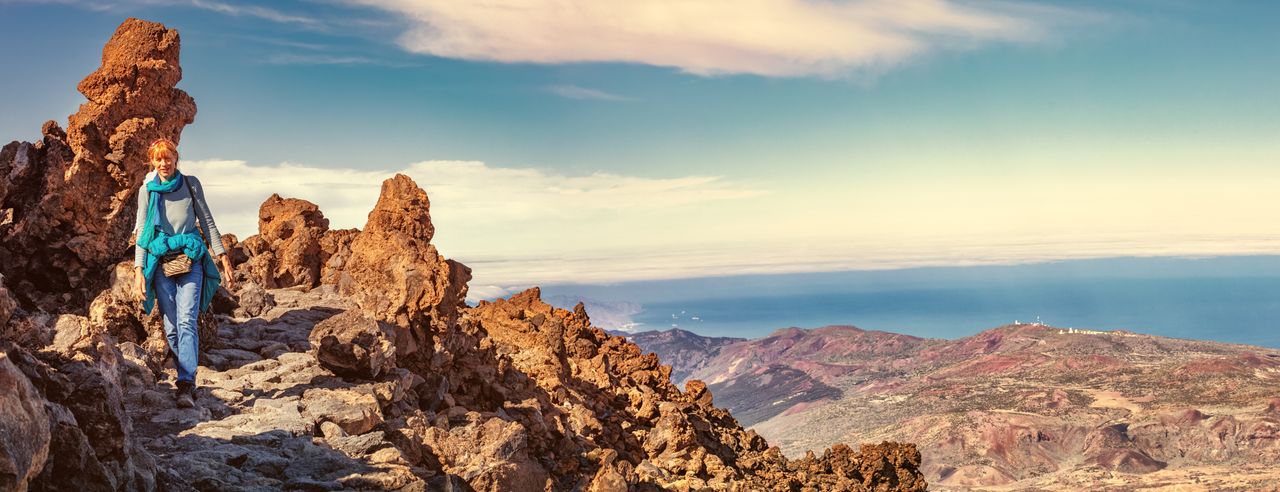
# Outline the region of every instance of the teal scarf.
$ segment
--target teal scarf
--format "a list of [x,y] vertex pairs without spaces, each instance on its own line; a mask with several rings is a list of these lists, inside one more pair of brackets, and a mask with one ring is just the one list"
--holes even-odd
[[166,182],[161,182],[158,172],[152,180],[146,183],[146,188],[149,193],[148,209],[143,227],[139,230],[139,234],[136,243],[146,249],[154,239],[158,230],[157,223],[159,219],[159,208],[161,204],[161,194],[166,194],[174,191],[185,184],[184,176],[176,169],[174,178]]
[[[169,193],[184,185],[183,175],[179,172],[175,172],[175,178],[162,183],[159,176],[148,182],[146,187],[149,193],[148,209],[145,222],[138,235],[137,244],[148,252],[143,269],[146,288],[146,294],[143,304],[144,313],[149,315],[155,303],[154,279],[160,264],[159,258],[173,251],[181,251],[194,261],[200,261],[204,271],[199,312],[206,311],[221,282],[220,274],[200,235],[193,232],[175,235],[169,235],[160,230],[158,224],[161,195]],[[192,196],[193,204],[196,197]]]

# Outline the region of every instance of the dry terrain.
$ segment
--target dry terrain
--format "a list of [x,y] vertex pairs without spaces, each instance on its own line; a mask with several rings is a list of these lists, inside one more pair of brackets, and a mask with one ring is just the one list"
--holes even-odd
[[[793,457],[841,441],[901,440],[918,443],[923,455],[922,469],[934,490],[979,489],[1008,490],[1169,487],[1173,490],[1267,489],[1280,478],[1280,396],[1280,350],[1205,341],[1175,339],[1125,332],[1084,331],[1034,324],[1007,325],[957,340],[924,339],[845,326],[779,330],[764,338],[721,345],[703,361],[685,354],[682,360],[694,368],[689,377],[707,380],[718,401]],[[786,375],[784,385],[795,389],[790,395],[773,395],[778,375]],[[642,347],[651,334],[643,333],[632,336]]]

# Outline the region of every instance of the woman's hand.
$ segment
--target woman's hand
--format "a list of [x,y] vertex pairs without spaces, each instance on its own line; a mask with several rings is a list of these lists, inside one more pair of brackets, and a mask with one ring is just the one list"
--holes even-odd
[[232,291],[235,287],[234,272],[231,267],[231,264],[228,256],[225,253],[218,256],[219,262],[221,263],[224,274],[223,278],[226,287],[228,291]]
[[143,274],[141,267],[135,267],[135,294],[138,300],[142,300],[145,299],[145,277]]

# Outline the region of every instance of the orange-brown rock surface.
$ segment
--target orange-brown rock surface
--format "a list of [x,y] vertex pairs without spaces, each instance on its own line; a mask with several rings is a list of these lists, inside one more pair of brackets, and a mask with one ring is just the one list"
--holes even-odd
[[74,306],[84,313],[84,305],[105,285],[111,266],[120,260],[133,226],[137,189],[147,170],[145,151],[152,140],[163,136],[179,142],[182,128],[194,121],[196,109],[193,99],[175,86],[181,78],[178,33],[159,24],[131,18],[122,23],[104,47],[100,67],[76,86],[88,100],[69,119],[65,133],[53,120],[42,127],[43,138],[36,143],[12,142],[0,150],[0,175],[10,178],[0,183],[0,264],[7,282],[21,302],[50,310]]
[[329,230],[328,221],[315,204],[302,199],[281,197],[274,193],[259,208],[259,233],[239,241],[234,235],[224,234],[223,238],[238,281],[242,283],[252,283],[267,289],[294,287],[312,288],[322,284],[338,284],[340,274],[351,254],[351,245],[360,231],[356,229]]
[[425,192],[406,176],[398,174],[383,183],[379,200],[369,215],[367,225],[354,238],[338,284],[339,292],[350,297],[367,313],[378,320],[389,321],[402,326],[416,325],[442,329],[456,322],[467,292],[467,282],[471,279],[470,269],[461,263],[445,259],[430,242],[434,234],[429,212],[429,201]]
[[328,230],[328,221],[314,203],[294,198],[283,198],[274,193],[259,208],[259,234],[247,238],[236,246],[243,249],[248,259],[242,266],[247,271],[244,280],[254,282],[265,288],[278,288],[298,285],[312,287],[319,284],[322,258],[321,239]]
[[352,243],[359,233],[358,229],[329,230],[321,239],[320,245],[322,262],[320,268],[320,283],[335,285],[340,281],[340,276],[350,257]]
[[[753,432],[744,430],[726,410],[716,407],[705,384],[693,379],[682,392],[670,382],[670,367],[662,364],[652,353],[642,354],[637,345],[592,326],[581,303],[572,311],[552,307],[541,300],[539,289],[533,288],[501,301],[483,302],[465,312],[457,337],[477,337],[482,354],[462,348],[451,372],[461,378],[451,387],[459,406],[510,415],[536,437],[528,445],[557,482],[555,488],[585,485],[563,478],[590,476],[595,480],[621,480],[633,486],[652,489],[802,490],[859,490],[883,487],[887,490],[923,490],[926,485],[917,470],[920,456],[914,446],[891,443],[865,447],[858,454],[843,446],[834,447],[820,456],[791,461]],[[445,466],[460,466],[445,458]]]

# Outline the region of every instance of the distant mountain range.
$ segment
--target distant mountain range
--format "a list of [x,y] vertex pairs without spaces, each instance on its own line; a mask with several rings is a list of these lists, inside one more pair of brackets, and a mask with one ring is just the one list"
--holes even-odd
[[1103,332],[1015,323],[956,340],[929,339],[847,326],[781,329],[759,339],[713,338],[678,329],[624,334],[671,366],[673,382],[696,378],[708,383],[717,403],[793,456],[837,442],[909,441],[917,443],[925,458],[922,468],[932,488],[940,490],[997,487],[1002,489],[1164,486],[1188,486],[1194,489],[1267,488],[1280,480],[1280,349],[1168,338],[1125,332]]

